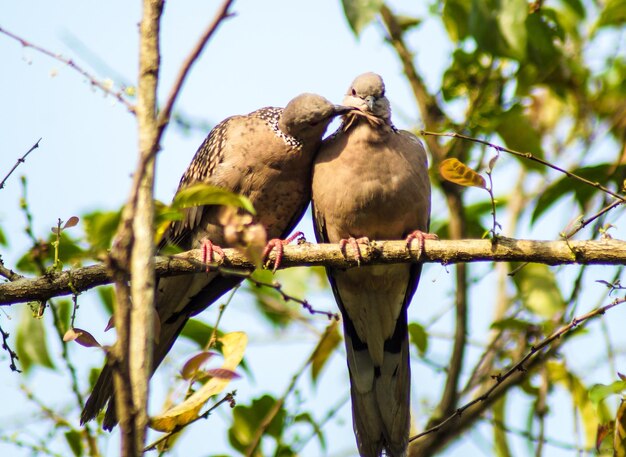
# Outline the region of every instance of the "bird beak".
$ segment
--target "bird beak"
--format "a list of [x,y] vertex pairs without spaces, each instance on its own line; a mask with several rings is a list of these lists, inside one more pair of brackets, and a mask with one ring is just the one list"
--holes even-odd
[[358,109],[354,107],[341,105],[334,105],[334,110],[335,114],[340,115],[348,114],[347,113],[356,109]]
[[370,112],[373,112],[374,110],[374,105],[376,101],[376,98],[373,96],[367,96],[364,100],[366,103],[368,107]]

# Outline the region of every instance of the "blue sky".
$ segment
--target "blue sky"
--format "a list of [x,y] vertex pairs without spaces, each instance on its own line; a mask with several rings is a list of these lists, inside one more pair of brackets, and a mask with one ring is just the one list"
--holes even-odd
[[[29,181],[29,201],[39,236],[45,236],[58,218],[64,219],[95,209],[117,209],[125,199],[136,160],[136,119],[111,97],[107,97],[68,67],[0,35],[0,102],[5,109],[0,110],[0,176],[41,136],[41,145],[0,192],[0,225],[8,236],[12,249],[1,254],[9,266],[28,245],[22,213],[18,209],[20,193],[19,175],[25,174]],[[300,92],[316,92],[338,103],[353,77],[368,70],[383,75],[398,127],[420,127],[418,112],[393,50],[385,44],[377,24],[369,26],[358,40],[347,27],[339,1],[318,2],[279,0],[260,1],[242,0],[234,2],[235,16],[223,24],[194,67],[175,108],[194,119],[206,120],[211,125],[230,115],[250,112],[265,105],[283,106]],[[99,78],[136,82],[137,61],[137,25],[140,19],[139,2],[0,1],[2,27],[52,51],[70,57]],[[280,394],[315,342],[315,334],[300,328],[285,337],[256,322],[253,307],[242,292],[224,321],[224,329],[248,331],[254,343],[248,353],[256,379],[237,383],[241,403],[265,391]],[[181,0],[166,4],[162,28],[161,101],[167,93],[181,63],[203,29],[212,19],[217,1]],[[156,198],[168,202],[172,197],[180,177],[207,132],[185,133],[171,127],[164,138],[158,164]],[[408,36],[418,66],[430,88],[436,88],[452,48],[438,21],[428,20]],[[442,266],[428,266],[410,312],[410,319],[425,323],[451,306],[450,271]],[[318,416],[345,397],[349,388],[344,360],[335,355],[317,388],[303,378],[300,395]],[[229,451],[225,441],[224,414],[218,412],[214,422],[196,424],[186,435],[178,455],[197,456]],[[342,408],[336,420],[328,422],[328,456],[356,455],[348,405]],[[426,390],[435,402],[443,377],[416,363],[413,368],[414,408],[422,425],[425,405],[417,403]],[[82,295],[79,326],[93,328],[99,339],[112,338],[101,334],[106,318],[89,294]],[[33,375],[38,384],[51,386],[42,396],[52,405],[64,405],[63,397],[56,396],[68,388],[62,376],[41,369]],[[481,455],[492,438],[486,430],[471,433],[463,444],[453,446],[445,455]],[[32,422],[32,410],[25,410],[23,397],[11,395],[0,414],[0,426],[16,421]],[[9,371],[4,355],[0,355],[0,390],[16,393],[19,380]],[[484,339],[492,310],[472,313],[472,338]],[[430,358],[445,366],[447,362],[447,345],[434,342]],[[450,335],[451,319],[449,311],[432,328],[434,334]],[[86,366],[93,363],[97,350],[73,349]],[[316,306],[331,309],[335,305],[326,293],[313,296]],[[0,317],[3,326],[16,321],[20,310],[13,307]],[[495,277],[492,267],[478,265],[473,270],[474,277]],[[301,454],[312,457],[322,454],[314,440]],[[0,443],[0,455],[21,455],[17,449]],[[157,396],[163,396],[165,377],[157,377],[154,386]],[[478,306],[490,292],[487,286],[476,290]],[[308,215],[300,227],[313,239]],[[444,217],[444,209],[434,202],[433,217]],[[87,50],[107,65],[99,65],[83,51]],[[116,455],[116,445],[113,440],[106,455]],[[568,425],[553,429],[555,434],[572,428]],[[212,323],[216,310],[203,314]],[[322,330],[325,324],[322,317],[315,327]],[[476,356],[480,349],[470,348],[470,355]],[[52,356],[59,356],[55,345]]]

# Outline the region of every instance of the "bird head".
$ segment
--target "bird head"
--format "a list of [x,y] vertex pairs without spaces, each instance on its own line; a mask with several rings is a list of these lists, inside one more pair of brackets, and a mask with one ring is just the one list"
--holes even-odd
[[390,104],[385,95],[385,86],[381,77],[377,74],[372,72],[368,72],[357,77],[352,83],[347,92],[343,101],[344,105],[356,108],[362,112],[385,120],[389,120],[391,116]]
[[334,117],[345,114],[350,111],[355,109],[354,107],[335,105],[323,97],[315,94],[308,93],[304,93],[291,100],[284,109],[279,122],[279,128],[284,132],[300,140],[309,141],[315,140],[320,141],[326,129]]

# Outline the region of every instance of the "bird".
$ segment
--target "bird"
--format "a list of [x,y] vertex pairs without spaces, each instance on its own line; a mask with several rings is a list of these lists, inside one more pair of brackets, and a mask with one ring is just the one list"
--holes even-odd
[[[214,127],[199,148],[181,179],[177,192],[198,183],[204,183],[220,187],[248,197],[256,212],[256,222],[262,225],[271,241],[281,240],[289,234],[300,220],[310,201],[312,162],[330,122],[336,117],[354,109],[333,104],[318,94],[304,93],[292,99],[284,108],[264,107],[248,114],[229,117]],[[203,310],[241,282],[241,277],[223,275],[216,271],[198,274],[160,278],[156,289],[155,306],[160,327],[155,338],[153,358],[153,372],[168,353],[188,319]],[[229,247],[221,221],[231,208],[213,205],[187,208],[182,220],[173,222],[166,231],[158,250],[173,244],[184,250],[203,248],[208,241],[210,248]],[[105,364],[82,411],[81,425],[94,418],[109,402],[102,427],[109,431],[118,423],[113,396],[112,366]]]
[[[408,245],[417,238],[423,249],[424,239],[435,238],[428,231],[430,219],[431,193],[426,150],[416,136],[407,131],[398,130],[391,121],[390,103],[386,97],[383,79],[377,74],[369,72],[358,76],[349,87],[342,104],[358,108],[346,114],[336,133],[324,140],[313,166],[312,199],[315,234],[319,242],[354,246],[359,261],[359,243],[367,243],[371,240],[407,240]],[[384,452],[391,457],[407,456],[410,427],[410,377],[407,309],[417,287],[421,271],[421,263],[387,265],[362,265],[351,269],[326,268],[327,276],[342,316],[351,394],[353,423],[359,454],[363,457],[378,457]]]

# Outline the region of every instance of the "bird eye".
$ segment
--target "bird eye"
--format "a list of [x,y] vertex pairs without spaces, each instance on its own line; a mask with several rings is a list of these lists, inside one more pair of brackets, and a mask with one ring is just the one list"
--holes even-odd
[[352,96],[356,96],[357,94],[355,89],[353,88],[351,92],[352,94]]

